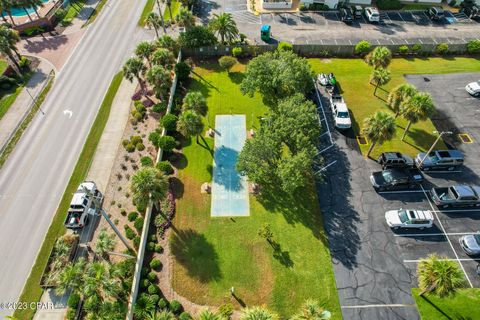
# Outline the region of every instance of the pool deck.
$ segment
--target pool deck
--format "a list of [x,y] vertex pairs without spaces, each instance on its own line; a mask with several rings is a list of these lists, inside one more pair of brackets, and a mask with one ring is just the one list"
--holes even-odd
[[[62,1],[60,0],[54,0],[47,3],[46,3],[41,7],[37,9],[38,13],[39,13],[40,17],[45,17],[45,16],[54,6],[57,1]],[[29,19],[28,15],[23,15],[25,16],[13,16],[14,24],[16,25],[20,25],[31,22],[30,18]],[[29,14],[31,18],[33,19],[31,20],[37,20],[38,18],[37,13],[33,12]],[[5,19],[10,23],[13,23],[8,15],[5,15]]]

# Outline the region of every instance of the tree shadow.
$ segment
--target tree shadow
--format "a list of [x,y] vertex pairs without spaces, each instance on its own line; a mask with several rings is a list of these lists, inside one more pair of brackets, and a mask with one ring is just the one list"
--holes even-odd
[[[427,130],[416,128],[410,128],[409,132],[407,133],[406,138],[404,142],[411,145],[420,151],[427,150],[429,149],[436,139],[436,138],[432,133],[425,131]],[[406,140],[409,138],[413,140],[413,145]]]
[[189,275],[203,283],[220,280],[222,276],[219,266],[219,257],[214,247],[206,238],[203,234],[200,234],[194,230],[190,229],[186,230],[180,230],[172,235],[171,242],[171,249],[176,261],[186,268]]
[[172,176],[169,179],[171,188],[175,199],[180,199],[183,197],[184,193],[184,185],[182,181],[176,177]]
[[173,152],[171,156],[170,157],[172,166],[180,170],[186,168],[188,164],[188,160],[186,156],[182,153],[178,152]]
[[214,157],[215,167],[213,170],[213,182],[217,184],[222,185],[227,190],[239,191],[243,188],[241,175],[238,172],[235,167],[237,160],[238,155],[238,151],[224,146],[219,147],[221,148],[216,148]]
[[[430,300],[424,295],[420,297],[425,300],[427,302],[440,313],[448,319],[451,320],[453,320],[453,318],[451,317],[442,310]],[[462,319],[464,318],[459,318]]]
[[277,260],[283,265],[288,268],[292,268],[294,266],[294,262],[291,259],[288,251],[282,251],[281,246],[278,242],[274,241],[273,240],[270,244],[274,250],[273,257]]
[[245,77],[244,73],[240,72],[230,72],[228,75],[231,81],[236,84],[240,84],[244,78]]

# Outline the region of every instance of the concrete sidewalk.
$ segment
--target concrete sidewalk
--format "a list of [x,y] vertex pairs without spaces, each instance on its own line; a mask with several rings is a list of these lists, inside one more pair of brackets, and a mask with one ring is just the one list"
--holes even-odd
[[22,90],[7,112],[0,121],[0,151],[8,142],[10,137],[23,118],[33,105],[33,98],[37,98],[40,93],[48,81],[50,72],[53,70],[53,66],[47,61],[41,60],[40,64],[26,85]]

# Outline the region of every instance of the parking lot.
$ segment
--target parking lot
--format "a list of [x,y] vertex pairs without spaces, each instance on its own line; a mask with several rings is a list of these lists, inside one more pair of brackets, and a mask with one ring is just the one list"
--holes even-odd
[[[332,131],[333,145],[322,154],[328,167],[325,171],[325,182],[318,190],[328,236],[343,315],[345,319],[420,319],[409,289],[417,287],[416,270],[418,261],[433,252],[458,262],[465,274],[467,286],[480,287],[480,279],[476,274],[476,266],[480,261],[480,257],[470,257],[465,254],[458,243],[459,237],[480,231],[480,210],[439,210],[430,201],[425,191],[434,186],[447,186],[455,184],[480,184],[480,180],[477,174],[480,170],[480,151],[478,147],[480,132],[478,125],[480,118],[480,100],[469,96],[464,89],[466,83],[480,79],[480,74],[454,74],[450,75],[423,75],[407,76],[407,80],[416,85],[420,90],[431,92],[438,112],[433,118],[437,130],[448,130],[454,133],[446,139],[450,147],[459,149],[465,154],[466,165],[456,172],[441,172],[425,174],[426,181],[421,189],[404,191],[374,192],[369,179],[370,172],[382,170],[374,161],[363,159],[352,132],[342,133]],[[435,221],[434,228],[423,231],[393,231],[386,225],[384,215],[386,211],[401,208],[433,210]],[[331,129],[331,117],[327,99],[321,98],[326,113],[323,128],[329,123]],[[458,133],[468,133],[472,143],[461,143]],[[327,140],[328,135],[324,135],[322,140]]]

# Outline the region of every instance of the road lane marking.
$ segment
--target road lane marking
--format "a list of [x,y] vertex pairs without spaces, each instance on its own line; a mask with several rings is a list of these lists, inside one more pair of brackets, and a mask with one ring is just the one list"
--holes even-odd
[[377,193],[382,194],[393,194],[410,193],[423,193],[423,191],[421,190],[406,190],[404,191],[380,191]]
[[341,306],[342,309],[350,309],[369,308],[382,308],[401,307],[405,307],[416,308],[416,305],[414,304],[372,304],[370,305],[359,305],[345,306]]
[[448,234],[442,233],[427,233],[403,234],[394,234],[395,237],[419,237],[438,236],[450,236],[469,235],[474,235],[478,233],[476,232],[460,232],[458,233],[446,233]]
[[[471,261],[480,261],[480,258],[461,258],[457,259],[452,258],[449,258],[445,259],[440,259],[438,260],[449,261],[459,261],[457,262],[464,261],[462,262]],[[425,259],[414,259],[412,260],[403,260],[404,263],[417,263]]]
[[73,112],[73,111],[67,109],[66,108],[63,112],[64,115],[68,115],[69,119],[72,118]]

